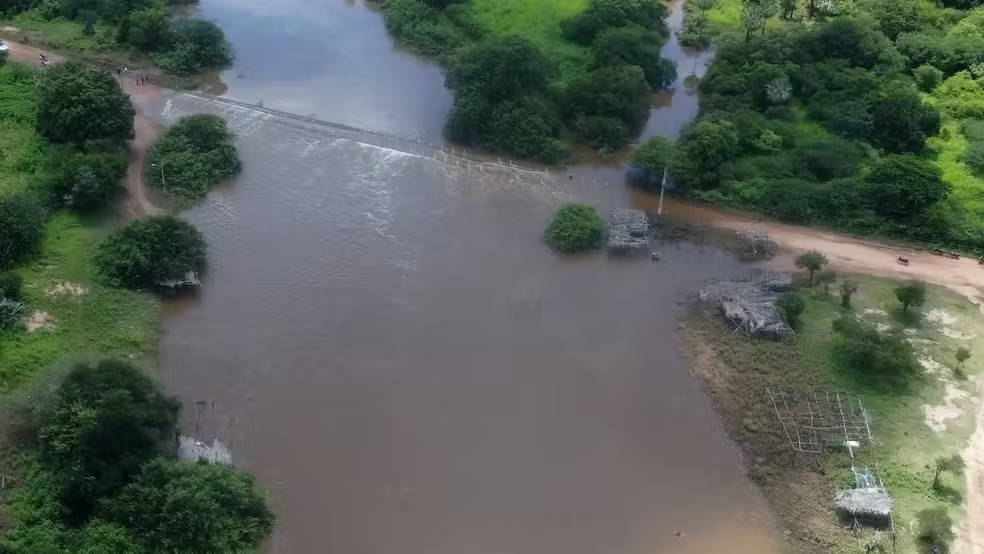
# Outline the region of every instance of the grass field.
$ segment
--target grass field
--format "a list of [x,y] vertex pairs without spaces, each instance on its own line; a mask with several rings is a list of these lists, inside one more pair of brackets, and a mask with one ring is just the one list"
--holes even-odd
[[[903,326],[926,371],[922,381],[903,393],[859,377],[855,371],[845,367],[833,353],[834,336],[830,323],[842,312],[833,289],[827,297],[819,287],[807,293],[808,303],[801,328],[795,337],[778,343],[735,335],[715,314],[697,309],[680,328],[693,367],[716,402],[732,434],[740,438],[747,455],[749,473],[763,488],[797,548],[812,552],[858,552],[857,541],[832,510],[834,492],[853,483],[847,453],[831,453],[810,470],[809,464],[796,466],[765,391],[766,386],[782,386],[789,390],[807,391],[821,389],[848,391],[861,399],[871,416],[873,432],[880,444],[859,452],[856,464],[877,467],[895,503],[895,523],[906,528],[918,510],[939,505],[947,506],[954,520],[958,519],[964,478],[944,477],[944,486],[934,489],[932,463],[937,455],[959,453],[973,430],[974,389],[969,380],[960,380],[952,374],[957,347],[969,347],[973,355],[965,365],[968,375],[981,374],[984,367],[984,344],[970,339],[984,334],[984,317],[969,301],[947,290],[931,287],[920,318],[902,317],[893,290],[895,281],[856,276],[860,288],[853,301],[854,313],[878,327]],[[915,542],[907,530],[899,534],[899,552],[916,552]],[[928,413],[953,416],[934,431],[927,421]]]
[[150,64],[146,57],[121,47],[115,40],[115,31],[114,26],[100,22],[94,25],[94,35],[86,35],[80,22],[59,18],[52,20],[45,20],[32,10],[15,15],[13,18],[0,19],[0,28],[9,27],[18,29],[0,32],[0,36],[31,45],[56,51],[70,52],[73,57],[89,62],[106,66],[127,65],[133,67]]
[[564,40],[562,36],[562,23],[584,9],[587,0],[472,0],[468,4],[468,13],[478,26],[490,34],[497,35],[517,34],[536,44],[559,69],[560,75],[556,76],[562,81],[567,81],[589,70],[590,61],[587,49]]
[[0,391],[8,391],[49,367],[68,361],[93,357],[117,357],[130,360],[149,368],[154,366],[159,323],[158,302],[153,296],[100,286],[91,261],[98,243],[109,230],[106,226],[81,221],[77,216],[63,213],[54,216],[47,225],[41,256],[36,261],[18,270],[25,282],[24,294],[28,312],[45,314],[35,320],[47,324],[36,331],[17,330],[0,332]]

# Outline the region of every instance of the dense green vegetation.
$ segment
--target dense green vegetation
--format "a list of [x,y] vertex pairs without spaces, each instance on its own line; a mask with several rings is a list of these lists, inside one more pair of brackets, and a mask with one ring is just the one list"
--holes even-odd
[[172,216],[151,216],[136,220],[112,233],[100,246],[94,261],[96,266],[109,284],[137,289],[152,288],[167,280],[183,278],[187,273],[201,271],[206,261],[206,245],[202,234],[191,224]]
[[28,431],[22,440],[20,465],[27,469],[26,479],[10,496],[11,525],[0,542],[3,551],[18,554],[77,552],[216,554],[252,551],[271,530],[273,517],[251,477],[221,464],[178,462],[173,455],[179,404],[161,393],[155,384],[138,369],[124,362],[106,360],[75,365],[52,392],[39,392],[33,400],[35,405],[24,413],[7,414]]
[[75,51],[90,59],[109,61],[103,54],[117,50],[128,50],[136,57],[150,59],[162,68],[176,75],[185,76],[229,65],[233,59],[233,53],[220,28],[212,22],[195,19],[173,19],[167,12],[168,6],[189,3],[175,0],[117,0],[102,1],[90,0],[14,0],[0,3],[0,14],[9,19],[11,26],[25,30],[26,35],[51,48]]
[[568,157],[562,136],[607,153],[625,145],[640,131],[648,115],[650,92],[668,87],[676,78],[675,65],[660,57],[660,48],[667,36],[665,3],[655,0],[546,0],[539,2],[472,0],[453,2],[438,0],[385,0],[386,20],[392,33],[424,53],[441,57],[448,66],[447,86],[454,92],[455,102],[446,126],[446,135],[455,142],[508,155],[554,163]]
[[240,172],[241,164],[234,142],[234,138],[223,118],[214,115],[200,114],[185,117],[164,131],[149,150],[145,166],[144,177],[147,182],[167,192],[190,198],[203,198],[216,183]]
[[545,232],[545,239],[548,245],[557,252],[570,254],[590,250],[599,246],[603,237],[604,228],[603,223],[593,207],[581,204],[567,204],[558,210]]
[[723,16],[734,11],[735,0],[692,1],[692,31],[716,17],[718,33],[729,24],[731,33],[719,34],[717,54],[701,84],[701,115],[680,137],[670,166],[674,180],[700,198],[763,211],[787,222],[824,225],[856,232],[943,243],[967,249],[984,248],[984,198],[978,174],[984,167],[982,81],[980,45],[984,43],[984,9],[969,5],[938,5],[926,0],[863,0],[851,5],[787,1],[777,10],[769,0],[749,0],[737,4],[741,17],[729,19]]
[[[966,362],[967,375],[979,375],[984,365],[968,363],[981,353],[973,336],[984,329],[984,317],[970,301],[942,288],[925,286],[921,319],[912,307],[905,314],[896,293],[908,283],[860,276],[836,280],[830,288],[848,290],[852,299],[848,306],[819,286],[809,287],[806,267],[794,291],[783,297],[781,308],[799,311],[797,334],[778,341],[758,339],[738,333],[716,308],[694,311],[685,322],[682,333],[695,369],[719,408],[731,433],[741,442],[747,458],[757,461],[747,467],[751,477],[761,484],[783,525],[784,551],[831,554],[892,551],[892,540],[867,528],[857,536],[834,509],[832,501],[837,491],[855,485],[851,467],[876,467],[891,497],[895,521],[915,521],[913,531],[896,534],[896,552],[947,552],[953,539],[951,518],[959,515],[965,480],[959,476],[964,461],[955,453],[963,449],[977,422],[973,403],[961,404],[940,423],[929,415],[947,404],[946,395],[958,394],[971,398],[977,387],[950,368]],[[789,395],[836,390],[864,403],[877,443],[854,449],[852,458],[845,449],[834,448],[805,464],[803,456],[793,454],[765,388],[783,388]]]

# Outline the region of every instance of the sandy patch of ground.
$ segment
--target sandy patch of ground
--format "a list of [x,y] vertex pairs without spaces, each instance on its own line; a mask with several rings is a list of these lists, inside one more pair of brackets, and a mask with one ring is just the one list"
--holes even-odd
[[54,325],[53,318],[47,312],[35,310],[25,321],[25,325],[28,332],[34,332],[42,330],[54,330],[55,326]]
[[964,413],[958,403],[970,398],[970,394],[949,382],[945,382],[944,404],[936,406],[924,405],[922,406],[925,418],[925,423],[932,429],[937,432],[944,432],[947,427],[947,421],[958,417]]
[[938,375],[943,375],[944,366],[940,363],[928,357],[924,357],[919,359],[919,363],[923,366],[927,373]]
[[53,286],[45,289],[44,292],[49,296],[80,296],[86,294],[87,290],[85,288],[78,284],[67,281],[57,281]]
[[869,308],[865,308],[862,312],[866,315],[889,316],[887,310]]

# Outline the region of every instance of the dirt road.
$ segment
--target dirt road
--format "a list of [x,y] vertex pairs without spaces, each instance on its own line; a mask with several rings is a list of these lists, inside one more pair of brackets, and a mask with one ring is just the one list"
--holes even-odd
[[[142,177],[144,162],[147,151],[158,135],[160,130],[157,124],[147,116],[149,106],[161,100],[162,92],[159,87],[152,85],[138,85],[135,72],[127,71],[118,78],[124,91],[128,93],[135,109],[134,126],[134,138],[129,142],[130,154],[130,162],[125,180],[126,194],[123,207],[126,217],[130,219],[161,212],[150,199]],[[50,64],[64,62],[64,57],[41,49],[12,41],[4,40],[9,49],[8,54],[9,60],[25,64],[41,66],[41,53],[46,53]]]

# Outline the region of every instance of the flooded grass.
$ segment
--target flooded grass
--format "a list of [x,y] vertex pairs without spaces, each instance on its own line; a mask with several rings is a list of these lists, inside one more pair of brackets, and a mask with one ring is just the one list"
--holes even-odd
[[151,368],[155,360],[158,326],[158,302],[153,296],[101,286],[91,261],[99,241],[109,230],[108,225],[86,222],[68,213],[56,215],[48,222],[41,255],[37,260],[17,271],[24,277],[24,299],[29,314],[43,314],[45,326],[30,333],[23,329],[0,332],[0,391],[8,391],[49,368],[66,360],[93,357],[120,357]]
[[[867,277],[852,277],[860,286],[853,300],[853,312],[879,328],[902,325],[926,371],[922,380],[903,393],[860,379],[833,354],[832,320],[841,313],[839,298],[832,292],[825,296],[820,286],[805,294],[808,304],[797,336],[779,343],[732,334],[730,325],[722,322],[717,314],[701,309],[691,314],[680,329],[695,372],[719,407],[731,434],[745,447],[748,473],[763,487],[797,547],[816,552],[856,552],[858,547],[854,535],[838,520],[831,505],[837,488],[851,485],[850,461],[846,453],[832,453],[820,460],[793,456],[764,389],[768,386],[781,386],[794,391],[825,389],[847,391],[861,399],[871,416],[873,433],[880,442],[876,447],[859,452],[856,464],[877,467],[894,502],[900,552],[916,551],[908,526],[918,510],[944,504],[957,521],[964,488],[962,477],[945,477],[942,487],[933,488],[933,458],[961,452],[973,429],[976,403],[972,380],[957,379],[952,372],[957,347],[968,347],[972,354],[964,369],[971,376],[982,373],[984,346],[965,338],[984,334],[984,319],[976,306],[951,291],[930,286],[921,318],[907,318],[901,323],[894,291],[897,281]],[[940,406],[956,407],[948,412],[943,429],[931,430],[927,415]]]

